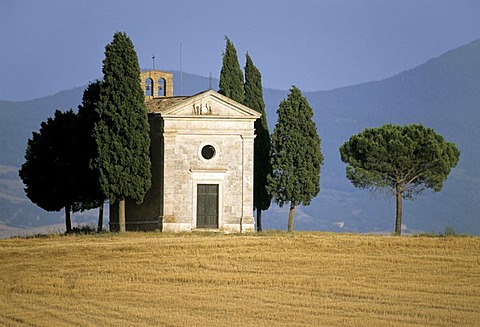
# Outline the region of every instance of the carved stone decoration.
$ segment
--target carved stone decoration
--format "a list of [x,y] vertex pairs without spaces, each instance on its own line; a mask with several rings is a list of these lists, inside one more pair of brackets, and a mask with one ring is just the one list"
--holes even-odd
[[194,104],[193,107],[193,114],[196,115],[201,115],[201,105],[197,104]]
[[204,105],[202,102],[199,104],[194,104],[193,107],[193,115],[209,115],[213,114],[211,106],[209,101],[207,101]]
[[212,109],[209,101],[207,101],[205,105],[205,107],[207,114],[211,115],[212,113]]

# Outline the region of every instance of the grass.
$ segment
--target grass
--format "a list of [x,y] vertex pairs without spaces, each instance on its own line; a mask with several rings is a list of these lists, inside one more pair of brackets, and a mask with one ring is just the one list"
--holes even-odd
[[312,233],[277,233],[251,235],[139,233],[55,236],[44,238],[0,240],[0,325],[11,326],[313,326],[476,326],[480,320],[480,237],[402,237]]

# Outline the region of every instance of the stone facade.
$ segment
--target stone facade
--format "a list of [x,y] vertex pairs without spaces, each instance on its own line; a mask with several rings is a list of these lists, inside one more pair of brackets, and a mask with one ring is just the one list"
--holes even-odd
[[[169,231],[218,230],[229,232],[254,232],[253,203],[253,158],[254,122],[261,114],[211,90],[189,97],[147,97],[146,102],[151,130],[152,186],[141,206],[127,200],[126,209],[126,230],[156,230]],[[118,221],[116,213],[111,211],[112,229]]]
[[172,73],[156,70],[149,70],[147,71],[142,71],[140,75],[142,85],[143,89],[144,87],[146,100],[155,98],[160,97],[169,97],[173,96],[173,75]]

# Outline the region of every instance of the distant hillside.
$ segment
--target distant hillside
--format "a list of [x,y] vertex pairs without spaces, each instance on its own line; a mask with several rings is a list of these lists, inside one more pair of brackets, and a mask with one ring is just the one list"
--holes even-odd
[[[407,232],[423,231],[440,233],[446,225],[452,226],[458,232],[480,234],[480,200],[475,191],[480,188],[480,129],[480,41],[476,41],[451,51],[420,66],[384,80],[327,91],[305,93],[315,112],[314,118],[321,138],[325,162],[321,174],[321,192],[309,207],[298,208],[295,229],[372,232],[389,232],[393,230],[395,205],[393,200],[381,194],[371,195],[368,191],[356,190],[345,177],[345,165],[340,161],[338,149],[350,136],[368,127],[380,126],[386,123],[420,123],[433,128],[448,140],[456,143],[461,151],[460,164],[452,172],[440,193],[425,192],[414,201],[406,201],[404,205],[404,222]],[[55,109],[77,108],[84,90],[80,87],[45,98],[22,102],[0,102],[0,223],[9,226],[29,225],[38,226],[62,222],[61,213],[49,214],[31,204],[25,196],[17,172],[22,163],[27,141],[33,131],[38,131],[40,123],[52,115]],[[209,88],[210,78],[183,73],[174,72],[174,94],[191,95]],[[264,89],[266,108],[270,128],[272,133],[279,103],[286,96],[288,91]],[[264,215],[264,225],[268,228],[286,229],[287,209],[273,206]],[[74,221],[93,219],[83,216],[74,215]],[[218,79],[211,81],[213,89],[218,89]]]
[[52,116],[55,109],[65,110],[71,108],[76,108],[81,101],[83,88],[76,88],[72,90],[60,92],[55,95],[28,101],[16,102],[0,101],[0,233],[10,227],[35,227],[63,223],[62,213],[49,213],[31,203],[23,191],[23,185],[18,176],[18,169],[24,161],[24,156],[28,138],[31,138],[33,131],[38,131],[41,122]]
[[[344,167],[339,158],[338,147],[351,136],[367,127],[381,126],[386,123],[406,124],[411,123],[420,123],[433,128],[448,140],[456,143],[462,153],[458,167],[453,170],[442,191],[436,194],[427,191],[412,202],[406,200],[404,210],[404,222],[410,230],[441,231],[446,224],[452,226],[458,231],[480,234],[480,198],[475,192],[480,186],[480,144],[480,41],[476,41],[451,51],[418,67],[384,80],[323,92],[305,93],[314,109],[318,129],[323,141],[322,146],[325,156],[325,165],[322,171],[322,182],[323,190],[310,207],[304,208],[307,214],[324,217],[327,226],[331,221],[344,222],[344,228],[366,231],[363,226],[376,227],[380,230],[391,230],[393,225],[394,203],[391,198],[386,199],[380,194],[371,199],[371,194],[366,191],[355,190],[345,177]],[[312,224],[318,224],[318,220],[313,220]]]

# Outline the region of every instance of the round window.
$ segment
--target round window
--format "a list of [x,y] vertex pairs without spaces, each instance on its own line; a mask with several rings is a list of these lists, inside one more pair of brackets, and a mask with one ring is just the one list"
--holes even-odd
[[202,148],[201,153],[202,157],[207,160],[212,159],[215,155],[216,152],[214,147],[211,145],[206,145]]

